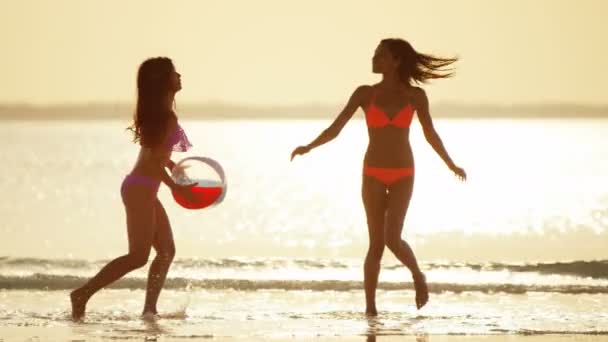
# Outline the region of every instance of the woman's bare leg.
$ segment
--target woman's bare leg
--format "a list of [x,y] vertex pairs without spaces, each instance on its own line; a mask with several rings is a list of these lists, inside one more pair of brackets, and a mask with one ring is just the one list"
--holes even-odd
[[134,186],[126,190],[128,193],[125,203],[129,250],[128,254],[124,255],[113,260],[105,266],[92,278],[85,284],[79,288],[71,292],[70,296],[72,305],[72,318],[77,321],[84,316],[87,303],[91,296],[104,287],[112,283],[131,271],[144,266],[147,262],[155,233],[154,229],[155,225],[154,208],[154,196],[150,194],[149,189]]
[[144,305],[143,314],[150,313],[157,314],[157,304],[158,298],[163,286],[171,263],[175,254],[175,247],[170,223],[165,210],[160,201],[156,200],[156,233],[153,242],[153,246],[156,252],[156,256],[150,267],[148,277],[145,303]]
[[377,315],[377,311],[375,297],[380,269],[380,264],[384,249],[384,226],[387,198],[385,185],[377,180],[367,176],[363,176],[362,187],[362,198],[366,213],[369,237],[369,246],[364,265],[364,284],[366,300],[366,314],[371,315]]
[[407,242],[401,238],[404,220],[407,212],[412,194],[414,181],[414,177],[407,177],[393,184],[389,187],[385,233],[385,241],[387,246],[394,254],[410,271],[414,280],[416,292],[416,303],[418,308],[424,306],[428,300],[428,291],[424,275],[419,268],[414,252]]

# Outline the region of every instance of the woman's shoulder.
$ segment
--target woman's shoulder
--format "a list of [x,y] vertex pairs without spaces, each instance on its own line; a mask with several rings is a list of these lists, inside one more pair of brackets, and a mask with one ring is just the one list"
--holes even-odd
[[363,84],[356,87],[351,96],[349,102],[351,104],[355,104],[361,106],[365,106],[370,100],[373,93],[373,89],[374,89],[372,85]]
[[355,92],[359,92],[363,94],[369,94],[374,91],[375,87],[376,89],[377,84],[361,84],[363,85],[359,85],[356,89]]
[[409,92],[410,90],[412,96],[419,99],[421,98],[425,98],[426,97],[426,93],[424,89],[420,87],[416,86],[412,86],[409,88]]
[[427,96],[425,91],[423,88],[415,86],[410,86],[412,87],[408,87],[407,92],[408,92],[408,96],[411,100],[415,108],[419,108],[428,102]]
[[375,85],[361,84],[363,85],[359,85],[355,90],[354,89],[353,96],[362,100],[369,98],[373,93],[375,88]]

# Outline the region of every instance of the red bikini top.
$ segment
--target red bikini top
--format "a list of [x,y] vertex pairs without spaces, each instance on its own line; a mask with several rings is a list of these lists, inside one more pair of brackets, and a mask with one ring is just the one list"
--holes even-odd
[[415,112],[414,108],[409,104],[405,106],[391,119],[379,108],[375,104],[375,87],[372,91],[372,97],[369,105],[365,111],[366,122],[368,127],[377,128],[384,127],[388,125],[392,125],[396,127],[407,128],[410,126]]

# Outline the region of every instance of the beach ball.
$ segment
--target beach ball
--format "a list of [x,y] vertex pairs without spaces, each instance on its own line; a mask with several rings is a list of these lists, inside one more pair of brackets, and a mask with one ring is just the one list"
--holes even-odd
[[183,207],[189,209],[200,209],[216,205],[222,202],[227,192],[227,186],[225,174],[223,169],[219,162],[207,157],[188,157],[179,161],[174,167],[171,173],[171,177],[175,183],[183,185],[195,185],[189,189],[192,193],[192,199],[189,200],[172,190],[172,194],[176,202]]

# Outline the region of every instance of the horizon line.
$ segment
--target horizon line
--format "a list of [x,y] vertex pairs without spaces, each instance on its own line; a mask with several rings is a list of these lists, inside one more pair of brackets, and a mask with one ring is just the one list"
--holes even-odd
[[[509,103],[501,102],[488,102],[480,103],[448,101],[438,101],[436,102],[431,102],[431,106],[460,107],[490,107],[501,108],[524,107],[550,107],[559,106],[597,108],[608,108],[608,102],[604,103],[566,101],[530,102],[513,102]],[[216,101],[202,101],[200,102],[177,102],[177,107],[183,106],[188,107],[217,107],[250,108],[262,109],[271,108],[302,108],[319,107],[324,108],[342,106],[343,104],[321,102],[301,103],[283,103],[279,104],[261,103],[232,102]],[[101,107],[118,106],[135,106],[135,101],[83,101],[79,102],[51,102],[47,103],[25,102],[0,102],[0,108],[14,107],[35,108],[54,108],[77,107],[92,107],[97,106]]]

